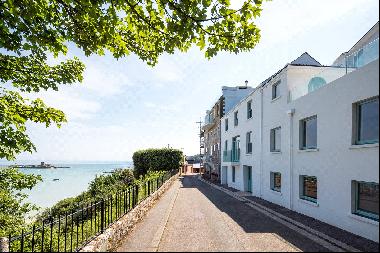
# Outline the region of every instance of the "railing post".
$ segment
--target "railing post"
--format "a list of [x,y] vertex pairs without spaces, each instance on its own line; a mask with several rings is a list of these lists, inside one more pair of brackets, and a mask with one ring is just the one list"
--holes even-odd
[[137,184],[135,187],[135,202],[134,206],[136,206],[138,203],[139,187]]
[[0,237],[0,252],[9,252],[9,239],[6,237]]
[[104,218],[105,214],[104,203],[104,199],[102,199],[101,202],[101,222],[100,220],[101,226],[101,233],[105,232],[104,231],[104,223],[105,219]]

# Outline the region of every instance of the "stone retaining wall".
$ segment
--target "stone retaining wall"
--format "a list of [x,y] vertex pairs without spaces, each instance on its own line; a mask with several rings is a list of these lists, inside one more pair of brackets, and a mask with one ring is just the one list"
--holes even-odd
[[137,205],[136,207],[113,224],[101,234],[80,250],[80,252],[100,252],[111,251],[117,248],[122,241],[125,237],[133,228],[145,215],[154,204],[167,189],[172,185],[174,181],[178,178],[179,174],[176,174],[171,178],[164,183],[157,191]]

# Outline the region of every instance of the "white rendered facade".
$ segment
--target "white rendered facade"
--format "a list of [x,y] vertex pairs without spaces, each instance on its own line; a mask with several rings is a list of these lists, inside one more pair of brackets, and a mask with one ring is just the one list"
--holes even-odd
[[[353,181],[379,183],[379,153],[378,142],[373,144],[353,145],[354,113],[353,107],[360,101],[379,96],[379,59],[347,74],[338,73],[340,69],[312,66],[288,65],[275,75],[252,92],[221,119],[221,143],[222,159],[221,182],[242,191],[251,191],[253,195],[323,221],[364,237],[379,242],[379,221],[353,214]],[[307,119],[316,115],[317,135],[317,149],[300,149],[300,125],[303,119]],[[297,94],[308,79],[321,71],[330,75],[334,73],[338,75],[328,80],[326,85],[306,94],[302,92],[294,99],[291,92],[295,90]],[[317,201],[308,201],[301,198],[303,176],[311,176],[317,178]],[[232,161],[232,139],[240,135],[240,157],[239,161]],[[273,145],[279,145],[279,151],[271,151],[271,130],[280,128],[280,141]],[[281,173],[281,190],[273,190],[273,173]],[[252,153],[247,153],[246,135],[251,131]],[[250,100],[252,107],[252,117],[248,120],[247,104]],[[234,114],[237,110],[239,117],[238,125],[234,126]],[[273,99],[273,87],[277,83],[277,97]],[[225,131],[225,119],[229,120],[229,129]]]

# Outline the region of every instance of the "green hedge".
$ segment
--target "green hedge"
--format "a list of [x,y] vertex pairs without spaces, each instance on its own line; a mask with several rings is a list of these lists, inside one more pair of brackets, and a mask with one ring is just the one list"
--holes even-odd
[[165,171],[176,170],[180,168],[183,164],[183,152],[179,150],[168,148],[163,148],[161,149],[149,149],[136,151],[133,155],[134,170],[134,174],[137,179],[139,176],[143,176],[149,171]]

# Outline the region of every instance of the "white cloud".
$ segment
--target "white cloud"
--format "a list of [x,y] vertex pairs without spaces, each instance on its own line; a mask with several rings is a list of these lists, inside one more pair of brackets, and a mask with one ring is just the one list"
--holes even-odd
[[99,62],[94,59],[86,61],[86,69],[84,73],[83,86],[90,91],[96,93],[96,95],[103,97],[106,96],[111,96],[122,92],[123,88],[133,85],[133,84],[123,70],[119,68],[114,68],[117,62],[111,65],[104,62]]

